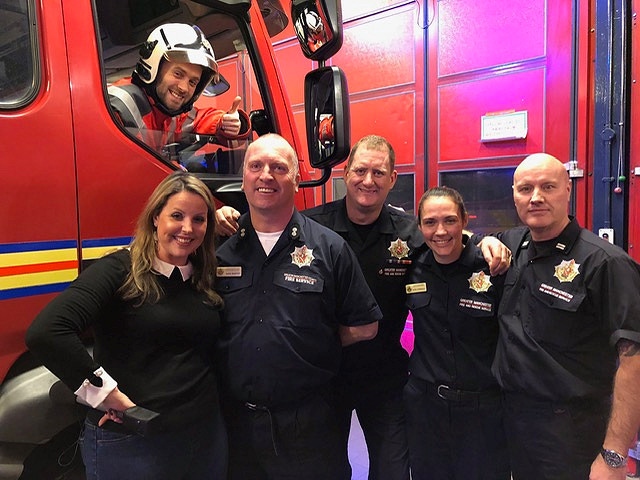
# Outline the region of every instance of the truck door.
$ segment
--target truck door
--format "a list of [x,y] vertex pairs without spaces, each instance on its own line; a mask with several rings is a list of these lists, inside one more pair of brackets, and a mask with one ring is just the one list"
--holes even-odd
[[77,204],[76,200],[74,135],[70,102],[70,85],[65,48],[64,23],[60,3],[51,2],[51,8],[46,19],[47,29],[38,28],[44,20],[36,11],[32,0],[0,2],[0,164],[4,173],[0,193],[0,298],[2,305],[0,324],[0,378],[4,377],[12,359],[25,347],[17,342],[3,341],[10,332],[23,332],[42,304],[32,300],[39,294],[44,301],[77,275]]

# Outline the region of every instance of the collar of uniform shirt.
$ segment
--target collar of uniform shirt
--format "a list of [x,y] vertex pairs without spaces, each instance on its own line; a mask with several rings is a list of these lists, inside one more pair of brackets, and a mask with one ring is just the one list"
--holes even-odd
[[193,271],[193,267],[190,262],[183,266],[176,266],[163,261],[156,257],[153,264],[153,269],[157,272],[163,275],[168,278],[170,278],[171,274],[176,267],[180,270],[182,277],[184,281],[188,280],[192,275]]

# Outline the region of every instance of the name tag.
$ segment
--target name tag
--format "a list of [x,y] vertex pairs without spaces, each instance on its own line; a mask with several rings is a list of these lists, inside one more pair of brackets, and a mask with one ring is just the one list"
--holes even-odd
[[427,286],[425,282],[423,282],[419,283],[409,284],[405,285],[405,289],[407,294],[418,293],[422,293],[427,292]]
[[242,266],[227,266],[225,267],[217,267],[216,272],[217,277],[242,277]]

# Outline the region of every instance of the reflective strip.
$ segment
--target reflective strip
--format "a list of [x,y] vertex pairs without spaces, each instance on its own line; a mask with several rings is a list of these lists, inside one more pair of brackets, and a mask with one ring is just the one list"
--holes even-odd
[[[0,300],[12,299],[59,292],[63,290],[75,279],[78,273],[78,251],[75,240],[62,240],[60,241],[30,242],[6,244],[0,244]],[[120,247],[127,246],[132,237],[116,237],[114,238],[88,239],[82,242],[82,256],[84,260],[93,260]]]
[[185,121],[182,126],[182,133],[186,133],[188,134],[194,131],[194,122],[196,117],[197,111],[194,107],[187,113],[187,117]]
[[50,271],[19,275],[13,275],[5,277],[0,277],[0,290],[9,290],[40,285],[44,285],[55,284],[74,281],[78,273],[77,266],[69,270]]
[[114,251],[128,246],[132,239],[131,237],[118,237],[114,238],[98,239],[84,240],[81,245],[82,247],[82,257],[83,261],[94,260]]
[[108,94],[115,97],[121,101],[127,109],[127,112],[118,111],[125,126],[131,128],[136,127],[140,131],[147,128],[145,122],[144,124],[143,116],[134,95],[125,88],[116,86],[108,86]]
[[74,241],[53,241],[51,242],[33,242],[17,244],[6,244],[0,245],[0,300],[23,297],[61,291],[70,282],[74,280],[78,273],[78,252]]
[[5,268],[47,263],[71,261],[77,260],[77,251],[75,247],[72,248],[65,248],[57,250],[28,251],[12,253],[0,253],[0,272]]
[[168,144],[176,142],[176,133],[175,135],[177,121],[176,118],[178,117],[171,117],[171,121],[169,125],[168,131],[166,133],[167,137],[165,142],[164,143]]

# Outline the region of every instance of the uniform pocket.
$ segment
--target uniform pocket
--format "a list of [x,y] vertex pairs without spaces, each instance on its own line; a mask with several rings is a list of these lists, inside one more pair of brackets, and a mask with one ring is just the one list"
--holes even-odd
[[523,326],[526,332],[537,341],[563,349],[570,348],[580,337],[580,331],[585,328],[583,315],[579,311],[586,298],[586,292],[579,288],[564,288],[550,283],[538,282],[532,292],[532,300],[528,318],[523,318]]
[[586,293],[580,290],[574,291],[570,289],[562,289],[555,285],[548,284],[540,281],[532,292],[532,295],[541,303],[550,308],[568,312],[576,312],[586,297]]
[[407,295],[406,304],[410,310],[414,310],[426,307],[431,303],[432,294],[427,292],[422,292],[418,293],[411,293]]
[[238,277],[216,277],[216,288],[219,293],[223,295],[230,294],[235,292],[246,288],[252,285],[252,276],[248,274]]

